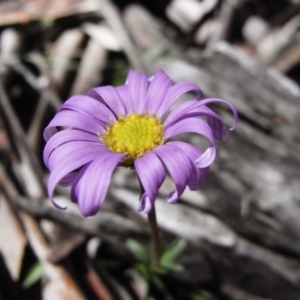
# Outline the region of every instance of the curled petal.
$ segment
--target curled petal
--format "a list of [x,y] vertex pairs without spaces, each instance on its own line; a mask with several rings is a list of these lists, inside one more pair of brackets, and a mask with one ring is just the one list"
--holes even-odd
[[175,203],[179,198],[183,192],[186,186],[192,170],[192,166],[191,162],[187,156],[177,147],[167,144],[157,147],[154,152],[162,161],[168,170],[175,184],[176,189],[170,193],[167,197],[167,201],[170,203]]
[[66,187],[69,186],[71,186],[73,182],[76,177],[77,173],[76,172],[72,172],[68,174],[58,183],[58,185]]
[[165,127],[166,128],[167,128],[171,125],[179,120],[184,118],[193,108],[193,105],[199,102],[196,100],[191,100],[183,102],[179,105],[172,111],[170,113],[167,117],[164,123]]
[[126,111],[122,100],[118,92],[117,93],[117,89],[112,86],[103,86],[101,87],[93,88],[88,92],[88,96],[92,97],[100,101],[108,106],[108,107],[115,115],[117,117],[122,115],[123,117],[126,113]]
[[[224,141],[226,140],[228,135],[228,131],[227,128],[223,122],[223,121],[218,115],[208,108],[204,106],[203,109],[204,107],[206,111],[204,112],[207,116],[207,122],[211,128],[213,132],[214,136],[217,140]],[[215,116],[213,115],[214,113],[215,115]]]
[[50,138],[46,145],[44,149],[43,156],[44,162],[48,169],[49,168],[48,163],[48,161],[49,157],[53,150],[65,143],[75,141],[84,141],[95,142],[99,143],[99,138],[94,134],[88,133],[83,131],[70,129],[72,130],[70,130],[66,129],[59,132]]
[[53,201],[53,193],[55,188],[58,183],[70,173],[93,160],[98,156],[101,151],[102,147],[98,145],[98,147],[94,146],[94,147],[89,146],[77,147],[76,149],[68,148],[71,143],[68,143],[60,147],[67,145],[66,149],[59,151],[53,151],[49,159],[49,165],[51,165],[51,158],[55,158],[52,160],[55,162],[51,171],[48,182],[48,193],[49,197],[53,203],[57,208],[64,209],[58,205]]
[[100,157],[96,159],[82,169],[78,174],[72,187],[72,199],[77,201],[80,211],[84,217],[91,216],[97,213],[101,206],[106,196],[109,185],[113,172],[120,161],[125,155],[124,154],[108,153],[103,153]]
[[71,110],[86,114],[92,116],[100,121],[105,124],[110,124],[115,120],[115,116],[109,108],[99,101],[98,101],[91,97],[82,95],[76,95],[67,100],[65,103],[60,106],[59,111],[67,110]]
[[135,159],[134,165],[140,181],[145,191],[145,196],[140,200],[146,201],[145,203],[140,205],[140,207],[150,207],[148,202],[147,206],[146,203],[149,200],[152,204],[155,200],[159,189],[165,178],[165,171],[163,166],[159,158],[152,152],[148,152],[143,157]]
[[186,118],[188,119],[183,119],[177,122],[165,129],[164,135],[165,139],[167,139],[175,135],[182,134],[180,133],[192,132],[197,133],[203,135],[208,138],[211,143],[214,143],[214,139],[212,131],[210,127],[207,123],[207,122],[201,119],[197,118]]
[[188,132],[192,132],[200,134],[206,137],[210,142],[210,147],[197,159],[195,163],[197,167],[201,168],[208,167],[214,160],[216,155],[216,151],[213,132],[208,124],[204,120],[197,118],[188,118],[179,121],[167,128],[165,131],[164,137],[167,139],[175,135]]
[[194,191],[199,189],[200,188],[203,181],[208,173],[209,169],[210,168],[206,167],[204,168],[198,168],[195,170],[197,171],[192,173],[187,184],[187,186],[190,190]]
[[152,202],[148,196],[147,195],[145,191],[141,197],[139,205],[138,212],[143,214],[147,214],[152,210],[153,206],[153,200]]
[[147,91],[148,87],[148,78],[143,74],[136,71],[130,70],[128,74],[127,81],[130,96],[129,100],[130,102],[129,106],[130,112],[141,114],[144,112],[145,108]]
[[191,116],[191,117],[196,116],[206,116],[207,118],[207,122],[211,128],[213,132],[215,138],[222,141],[226,140],[228,133],[227,127],[225,125],[222,118],[216,113],[205,105],[203,105],[193,109],[187,114]]
[[165,96],[163,101],[157,111],[156,114],[158,117],[162,117],[176,100],[182,95],[191,91],[195,91],[199,93],[197,97],[198,99],[203,97],[203,93],[201,89],[196,85],[192,83],[188,82],[179,82],[172,86],[168,91]]
[[195,163],[196,167],[200,168],[204,168],[210,166],[214,160],[216,156],[216,148],[214,145],[210,147],[195,161]]
[[217,102],[223,103],[230,107],[234,116],[234,126],[229,130],[233,130],[236,126],[238,121],[238,115],[237,111],[233,105],[229,102],[225,100],[217,98],[207,98],[209,99],[204,99],[197,101],[195,100],[187,101],[181,104],[176,108],[172,111],[166,119],[165,124],[166,128],[176,122],[184,118],[199,116],[208,116],[208,123],[211,127],[213,131],[215,138],[221,140],[225,140],[227,136],[227,130],[224,124],[222,119],[219,115],[205,105],[210,103]]
[[215,98],[206,98],[208,99],[204,99],[197,102],[199,103],[194,105],[196,106],[192,109],[196,111],[197,111],[197,108],[201,107],[201,106],[209,104],[209,103],[218,102],[225,104],[230,108],[233,114],[234,118],[234,125],[229,129],[231,130],[235,129],[237,125],[238,119],[238,113],[236,109],[233,104],[232,104],[228,101],[223,99]]
[[146,111],[150,113],[151,114],[155,114],[157,110],[163,101],[166,94],[169,89],[173,84],[173,81],[167,76],[163,70],[158,70],[153,77],[150,82],[149,88],[147,94],[147,104]]
[[182,150],[185,155],[189,158],[193,166],[192,171],[188,180],[187,185],[190,190],[198,190],[208,172],[209,168],[207,167],[203,168],[199,168],[195,166],[195,162],[197,158],[199,158],[202,154],[200,150],[193,146],[187,143],[180,141],[171,141],[173,142],[169,142],[166,144],[171,145],[177,147]]
[[200,105],[201,101],[192,100],[183,103],[180,105],[170,113],[165,122],[165,128],[167,128],[171,125],[185,118],[195,117],[200,116],[207,116],[207,121],[211,128],[216,139],[224,141],[226,139],[228,131],[221,117],[211,109],[204,105]]
[[95,134],[97,133],[101,133],[104,131],[104,127],[99,121],[92,117],[88,117],[85,115],[75,111],[62,111],[57,113],[49,124],[44,131],[44,138],[47,142],[57,131],[56,127],[64,127],[76,129],[88,132]]

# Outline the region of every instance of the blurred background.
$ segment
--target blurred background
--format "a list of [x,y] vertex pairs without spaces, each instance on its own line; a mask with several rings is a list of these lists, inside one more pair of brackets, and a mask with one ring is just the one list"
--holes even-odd
[[[209,300],[218,299],[241,300],[300,300],[300,88],[300,1],[296,0],[122,0],[1,0],[0,5],[0,300],[32,299],[169,300]],[[187,80],[199,85],[207,97],[219,97],[231,101],[239,111],[240,120],[237,129],[230,133],[227,142],[218,144],[218,156],[200,190],[195,192],[186,191],[176,205],[167,204],[164,197],[173,185],[168,177],[160,190],[156,204],[158,221],[164,241],[173,245],[167,249],[166,268],[159,272],[149,269],[150,234],[145,217],[137,213],[139,186],[134,171],[118,168],[115,173],[103,208],[95,217],[82,218],[77,207],[69,201],[69,188],[57,188],[55,199],[69,208],[65,211],[56,210],[47,198],[46,189],[48,174],[42,160],[42,153],[45,143],[42,137],[43,130],[53,117],[60,104],[73,94],[84,94],[93,86],[122,84],[130,67],[150,75],[161,67],[174,81]],[[231,114],[226,107],[219,105],[214,107],[231,127],[233,121]],[[203,141],[191,133],[181,138],[202,148]]]

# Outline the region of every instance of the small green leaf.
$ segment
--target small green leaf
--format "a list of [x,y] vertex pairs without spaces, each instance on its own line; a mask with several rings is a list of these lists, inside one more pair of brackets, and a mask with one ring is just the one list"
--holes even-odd
[[186,247],[187,241],[182,238],[178,238],[170,245],[168,247],[164,252],[162,255],[161,260],[161,264],[163,265],[168,264],[174,260],[184,249]]
[[161,269],[158,269],[158,273],[163,274],[170,272],[182,273],[184,271],[184,267],[182,265],[172,262],[168,263],[166,263],[161,265]]
[[126,242],[126,246],[128,249],[136,258],[138,260],[141,262],[148,264],[150,260],[150,258],[146,251],[142,245],[136,241],[132,239],[128,239]]
[[22,284],[22,285],[24,288],[28,288],[30,287],[38,281],[40,280],[43,272],[43,269],[41,263],[37,261],[36,263],[32,265],[32,266],[28,272]]
[[148,281],[150,274],[150,270],[149,265],[143,264],[145,263],[138,263],[140,264],[136,264],[136,268],[145,280]]

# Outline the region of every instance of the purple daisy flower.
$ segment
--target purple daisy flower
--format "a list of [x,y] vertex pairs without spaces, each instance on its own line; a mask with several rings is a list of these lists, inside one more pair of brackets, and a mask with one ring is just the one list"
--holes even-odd
[[[44,151],[44,161],[51,173],[48,184],[48,194],[54,205],[58,208],[64,209],[53,201],[53,195],[56,185],[71,186],[71,200],[77,203],[83,216],[90,216],[95,214],[100,208],[106,196],[113,172],[117,166],[127,166],[135,169],[144,192],[140,199],[139,212],[147,214],[151,211],[159,189],[165,178],[167,169],[175,184],[175,189],[166,197],[168,202],[175,203],[181,195],[186,187],[192,190],[198,189],[216,155],[215,139],[226,140],[227,130],[220,116],[205,105],[214,102],[224,103],[230,107],[234,115],[235,123],[232,129],[236,126],[238,118],[236,109],[227,101],[215,98],[204,99],[203,94],[198,86],[189,82],[180,82],[175,84],[162,70],[158,70],[149,80],[144,74],[131,70],[128,75],[126,84],[118,87],[104,86],[91,89],[87,96],[81,95],[74,96],[61,105],[58,112],[46,128],[44,132],[44,137],[47,142]],[[202,135],[208,139],[210,145],[203,153],[195,147],[182,141],[170,141],[173,136],[187,132],[192,132]],[[170,107],[180,96],[191,91],[197,91],[196,99],[187,101],[177,106],[172,112],[168,113]],[[198,117],[203,115],[205,119]]]

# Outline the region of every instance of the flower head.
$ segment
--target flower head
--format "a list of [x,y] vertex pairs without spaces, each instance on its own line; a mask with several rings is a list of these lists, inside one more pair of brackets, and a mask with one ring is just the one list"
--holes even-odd
[[[158,70],[153,77],[149,79],[143,74],[131,70],[128,75],[126,84],[118,87],[104,86],[91,89],[87,96],[81,95],[74,96],[61,105],[58,112],[46,128],[44,132],[44,137],[47,142],[44,151],[44,161],[51,173],[48,184],[48,194],[56,207],[61,208],[52,199],[56,184],[71,186],[71,200],[77,203],[81,212],[85,216],[94,215],[100,208],[106,196],[113,172],[118,165],[135,168],[144,192],[140,200],[139,212],[148,213],[152,208],[159,189],[165,178],[167,169],[175,184],[175,189],[166,196],[168,202],[175,203],[179,198],[186,187],[192,190],[198,189],[208,171],[209,165],[214,161],[216,154],[215,140],[225,140],[227,136],[227,129],[224,124],[221,117],[205,105],[214,102],[224,103],[230,107],[233,113],[235,121],[234,128],[238,118],[236,109],[228,101],[216,98],[210,98],[204,99],[203,94],[199,87],[193,83],[185,82],[174,83],[162,70]],[[171,141],[172,136],[188,132],[198,133],[208,139],[210,145],[203,153],[193,145],[180,141]],[[181,96],[191,91],[197,91],[196,99],[187,101],[177,106],[172,112],[168,112],[173,103]]]

